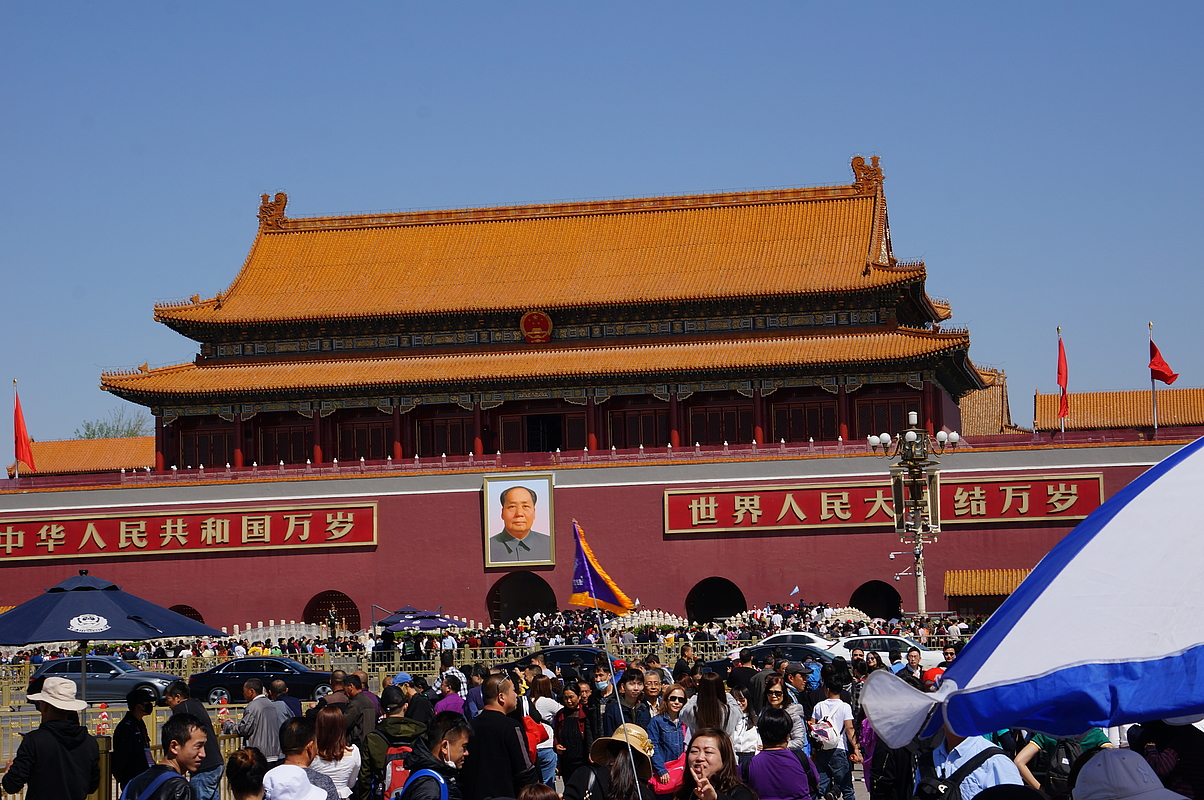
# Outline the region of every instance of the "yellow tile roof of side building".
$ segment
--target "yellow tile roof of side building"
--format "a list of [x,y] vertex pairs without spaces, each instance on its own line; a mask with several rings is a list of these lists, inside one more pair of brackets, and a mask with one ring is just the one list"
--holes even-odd
[[[1068,394],[1068,416],[1065,421],[1065,429],[1070,430],[1153,427],[1153,409],[1151,391],[1141,390],[1098,392],[1072,392]],[[1204,426],[1204,389],[1196,388],[1173,389],[1160,387],[1157,392],[1159,426]],[[1060,429],[1058,414],[1060,396],[1056,394],[1037,394],[1034,403],[1034,417],[1036,430],[1052,431]]]
[[31,445],[36,471],[30,471],[25,463],[8,466],[8,473],[11,478],[19,465],[21,475],[33,474],[42,475],[117,471],[121,469],[140,469],[154,464],[154,436],[34,441]]
[[971,569],[969,570],[950,570],[945,573],[944,594],[947,597],[993,596],[1010,595],[1030,573],[1032,569]]
[[[283,217],[287,196],[281,193],[261,207],[261,228],[241,271],[228,290],[210,299],[155,306],[156,318],[168,324],[224,325],[466,312],[484,312],[863,291],[924,279],[923,264],[899,264],[891,253],[881,172],[874,158],[873,167],[856,158],[854,185],[496,208],[293,219]],[[948,317],[948,309],[934,306],[937,318]]]

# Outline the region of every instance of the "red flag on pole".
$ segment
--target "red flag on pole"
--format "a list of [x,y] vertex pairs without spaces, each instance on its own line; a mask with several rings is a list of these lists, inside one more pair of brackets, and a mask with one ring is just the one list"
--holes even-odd
[[1064,345],[1059,332],[1058,349],[1057,382],[1061,390],[1061,393],[1058,416],[1060,419],[1068,417],[1068,398],[1067,394],[1068,380],[1068,371],[1067,360]]
[[14,388],[15,406],[14,416],[15,452],[16,461],[24,463],[32,471],[36,471],[30,441],[18,395]]
[[1150,359],[1149,367],[1151,371],[1151,378],[1159,380],[1168,385],[1173,384],[1178,377],[1178,373],[1173,372],[1170,366],[1161,355],[1158,348],[1151,338],[1150,341]]

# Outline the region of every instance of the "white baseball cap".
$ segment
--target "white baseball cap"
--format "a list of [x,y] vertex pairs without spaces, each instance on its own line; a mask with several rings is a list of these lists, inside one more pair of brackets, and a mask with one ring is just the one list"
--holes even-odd
[[270,770],[263,779],[264,796],[265,800],[326,800],[327,795],[326,791],[312,785],[309,781],[305,772],[301,767],[293,765],[282,765]]

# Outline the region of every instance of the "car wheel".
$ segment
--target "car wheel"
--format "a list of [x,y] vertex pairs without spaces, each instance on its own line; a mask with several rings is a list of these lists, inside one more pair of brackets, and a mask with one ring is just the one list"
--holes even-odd
[[230,701],[230,696],[228,691],[223,687],[216,687],[210,691],[207,698],[210,705],[219,705],[224,701],[228,704]]
[[327,684],[320,684],[315,687],[313,695],[316,702],[332,692],[332,687]]
[[153,695],[155,696],[157,703],[163,699],[160,693],[153,684],[141,684],[135,687],[134,691],[143,690],[149,691]]

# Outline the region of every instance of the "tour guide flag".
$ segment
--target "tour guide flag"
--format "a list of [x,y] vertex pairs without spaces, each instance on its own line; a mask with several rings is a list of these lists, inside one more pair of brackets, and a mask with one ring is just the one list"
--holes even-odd
[[17,394],[14,382],[15,412],[14,410],[15,461],[24,463],[31,471],[36,471],[31,445],[18,395]]
[[1178,376],[1161,355],[1158,348],[1151,338],[1149,343],[1150,345],[1150,360],[1149,367],[1151,371],[1151,380],[1156,379],[1161,381],[1168,385],[1173,384]]
[[634,604],[618,587],[598,563],[591,550],[577,521],[573,519],[573,524],[576,548],[573,584],[573,592],[569,599],[569,604],[605,609],[623,616],[634,609]]

